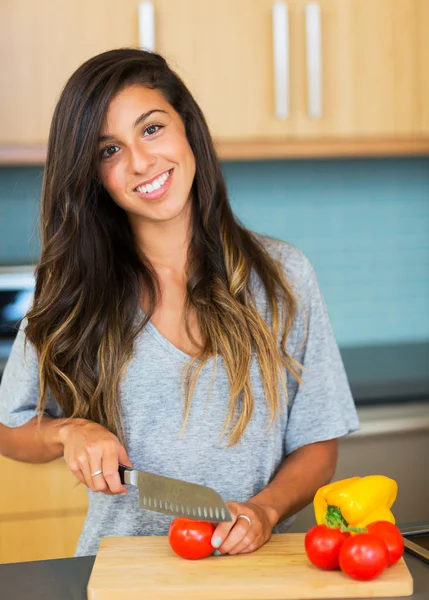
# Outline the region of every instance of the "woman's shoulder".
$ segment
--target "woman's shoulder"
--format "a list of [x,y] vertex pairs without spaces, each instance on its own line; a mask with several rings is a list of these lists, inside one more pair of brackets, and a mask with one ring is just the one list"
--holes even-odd
[[269,236],[258,234],[252,231],[252,233],[273,259],[279,262],[288,281],[297,291],[308,285],[315,277],[314,269],[309,259],[303,251],[289,242]]

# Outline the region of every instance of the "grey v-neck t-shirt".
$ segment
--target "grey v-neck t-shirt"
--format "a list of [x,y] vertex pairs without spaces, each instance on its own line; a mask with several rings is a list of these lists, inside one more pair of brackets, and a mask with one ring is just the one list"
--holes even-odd
[[[219,437],[228,411],[229,391],[227,375],[222,359],[218,357],[215,375],[213,358],[206,364],[197,382],[187,425],[182,436],[183,412],[183,369],[189,357],[174,346],[150,323],[136,339],[134,356],[122,380],[120,390],[128,454],[135,468],[212,487],[227,501],[247,502],[270,482],[286,457],[302,446],[347,435],[359,427],[357,415],[342,362],[316,275],[309,261],[301,251],[288,243],[263,237],[263,241],[272,256],[281,261],[284,271],[298,298],[299,310],[288,340],[288,352],[305,367],[302,387],[289,375],[287,381],[289,399],[273,427],[267,428],[269,416],[258,366],[255,360],[251,364],[250,374],[255,406],[253,417],[240,442],[231,448],[227,448],[227,440]],[[89,508],[76,551],[76,556],[95,554],[103,536],[166,535],[172,517],[138,508],[138,489],[129,485],[129,494],[112,496],[88,491]],[[24,356],[24,320],[14,342],[0,387],[0,422],[9,427],[20,427],[35,416],[39,387],[37,355],[30,343]],[[265,292],[255,275],[252,282],[258,309],[269,322]],[[51,396],[46,411],[51,417],[62,417],[61,409]],[[276,525],[274,533],[286,532],[293,521],[292,517]],[[303,339],[308,319],[307,337]]]

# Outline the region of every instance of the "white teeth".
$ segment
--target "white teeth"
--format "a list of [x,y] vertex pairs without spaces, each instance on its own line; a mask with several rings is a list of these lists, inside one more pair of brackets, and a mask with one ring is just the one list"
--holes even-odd
[[137,187],[136,190],[140,193],[150,193],[160,188],[165,182],[168,178],[171,172],[167,172],[149,184]]

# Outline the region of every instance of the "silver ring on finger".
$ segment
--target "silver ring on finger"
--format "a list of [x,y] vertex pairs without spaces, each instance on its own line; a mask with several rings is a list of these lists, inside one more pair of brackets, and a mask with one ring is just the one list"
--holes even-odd
[[102,470],[98,470],[96,471],[92,473],[91,472],[91,477],[98,476],[96,475],[102,474],[103,471]]
[[237,516],[237,522],[239,518],[244,519],[249,522],[249,528],[252,524],[252,522],[250,518],[246,515],[241,514]]

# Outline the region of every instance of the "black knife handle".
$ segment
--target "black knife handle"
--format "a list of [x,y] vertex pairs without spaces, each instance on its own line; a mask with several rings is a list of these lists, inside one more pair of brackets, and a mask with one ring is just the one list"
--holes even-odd
[[131,468],[126,466],[119,463],[118,471],[120,476],[121,483],[124,484],[125,484],[124,475],[125,477],[125,471],[129,470],[133,470]]

